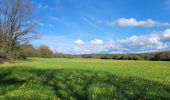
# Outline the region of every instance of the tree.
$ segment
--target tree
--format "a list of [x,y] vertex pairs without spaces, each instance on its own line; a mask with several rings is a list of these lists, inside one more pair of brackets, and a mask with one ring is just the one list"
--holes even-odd
[[25,45],[23,45],[22,48],[22,54],[28,57],[34,57],[38,56],[37,50],[31,45],[29,44]]
[[38,51],[40,57],[52,57],[53,56],[53,52],[48,48],[48,46],[43,45],[39,47],[37,51]]
[[170,51],[165,51],[167,52],[159,52],[155,54],[153,58],[151,58],[151,60],[155,60],[159,61],[157,60],[162,61],[170,61]]
[[20,45],[30,41],[31,39],[35,39],[36,37],[37,36],[35,31],[34,30],[35,25],[36,25],[32,15],[32,7],[31,0],[1,0],[0,3],[1,3],[0,6],[0,41],[2,41],[3,41],[2,43],[0,42],[0,46],[1,45],[5,46],[2,48],[6,51],[3,51],[9,56],[15,58],[16,53],[18,49],[17,49]]

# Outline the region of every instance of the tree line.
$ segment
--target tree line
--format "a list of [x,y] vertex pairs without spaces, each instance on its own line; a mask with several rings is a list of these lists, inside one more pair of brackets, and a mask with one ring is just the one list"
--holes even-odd
[[132,54],[85,54],[80,56],[83,58],[93,58],[104,59],[108,59],[123,60],[144,60],[159,61],[170,61],[170,51],[161,51],[163,52],[150,53]]
[[28,45],[24,47],[25,55],[34,57],[38,56],[36,57],[46,57],[63,58],[88,58],[103,59],[107,59],[124,60],[143,60],[160,61],[170,61],[170,51],[165,51],[152,53],[148,53],[134,54],[88,54],[76,55],[60,53],[54,53],[47,47],[49,46],[41,46],[37,49],[36,49],[32,46],[30,45]]
[[[41,47],[36,48],[30,44],[21,45],[20,48],[20,52],[17,52],[20,54],[19,59],[27,59],[27,57],[34,57],[51,58],[86,58],[91,59],[89,58],[100,59],[105,59],[122,60],[144,60],[148,61],[146,60],[155,61],[170,61],[170,51],[166,51],[153,53],[134,54],[86,54],[76,55],[60,53],[53,53],[48,46],[44,45],[39,46]],[[4,58],[5,60],[6,55],[5,53],[0,52],[0,61],[1,63]]]
[[103,59],[107,59],[124,60],[144,60],[161,61],[170,61],[170,51],[166,51],[151,53],[132,54],[86,54],[76,55],[60,53],[54,53],[50,50],[48,46],[43,45],[38,48],[35,48],[31,45],[26,45],[22,47],[23,53],[23,55],[27,57],[27,56],[32,57],[48,57],[52,58],[50,57],[57,58],[88,58]]

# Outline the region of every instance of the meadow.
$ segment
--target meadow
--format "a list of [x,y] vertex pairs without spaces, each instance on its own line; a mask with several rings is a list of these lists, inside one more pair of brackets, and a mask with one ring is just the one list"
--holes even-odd
[[138,99],[136,100],[145,99],[162,99],[166,100],[170,99],[170,62],[160,61],[139,61],[117,60],[108,60],[94,59],[60,58],[30,58],[26,61],[18,61],[12,64],[0,64],[0,99],[13,100],[38,100],[36,99],[45,100],[107,100]]

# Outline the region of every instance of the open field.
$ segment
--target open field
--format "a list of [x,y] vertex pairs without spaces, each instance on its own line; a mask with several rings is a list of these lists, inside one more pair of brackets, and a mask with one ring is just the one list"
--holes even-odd
[[10,100],[19,99],[43,99],[52,100],[59,99],[64,100],[73,99],[84,100],[82,99],[99,100],[103,100],[110,99],[108,100],[121,99],[170,99],[170,62],[166,62],[160,61],[156,62],[148,61],[135,61],[113,60],[87,59],[68,59],[46,58],[31,58],[27,61],[18,63],[10,64],[6,64],[0,65],[0,99],[12,99]]

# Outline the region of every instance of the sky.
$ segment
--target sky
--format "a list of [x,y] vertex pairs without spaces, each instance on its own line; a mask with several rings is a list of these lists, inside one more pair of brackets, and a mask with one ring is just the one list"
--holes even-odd
[[170,50],[170,0],[32,0],[34,7],[34,13],[37,17],[38,25],[37,31],[41,34],[38,40],[31,41],[31,44],[38,48],[41,45],[45,45],[49,46],[52,51],[55,52],[70,54],[77,54],[106,53],[112,54],[113,53],[138,53],[155,52],[167,50]]

